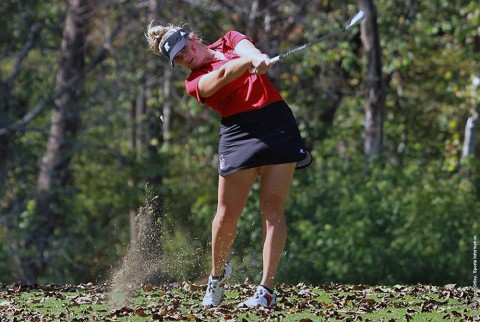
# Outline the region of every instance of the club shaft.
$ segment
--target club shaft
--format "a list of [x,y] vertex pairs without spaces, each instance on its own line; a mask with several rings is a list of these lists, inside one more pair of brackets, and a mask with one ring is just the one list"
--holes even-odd
[[349,29],[360,21],[364,19],[365,15],[364,15],[363,11],[359,11],[351,20],[350,23],[340,30],[327,34],[301,46],[297,47],[286,52],[276,56],[270,59],[270,64],[275,63],[284,58],[292,54],[303,50],[317,43],[337,35],[343,33]]
[[276,56],[270,59],[270,63],[276,63],[277,61],[297,52],[301,51],[312,46],[317,43],[334,36],[339,34],[344,30],[340,31],[339,31],[325,35],[301,46],[297,47],[286,52]]

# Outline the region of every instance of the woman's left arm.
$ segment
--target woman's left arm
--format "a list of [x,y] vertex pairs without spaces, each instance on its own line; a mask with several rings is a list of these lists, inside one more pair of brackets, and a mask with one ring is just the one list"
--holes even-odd
[[266,72],[270,66],[270,60],[269,56],[263,53],[257,48],[255,46],[252,42],[247,39],[243,39],[235,46],[234,51],[241,57],[250,57],[252,60],[252,66],[251,73],[262,74]]
[[234,49],[234,50],[240,57],[263,54],[262,53],[257,47],[256,49],[255,45],[252,42],[247,39],[242,39],[242,40],[238,42]]

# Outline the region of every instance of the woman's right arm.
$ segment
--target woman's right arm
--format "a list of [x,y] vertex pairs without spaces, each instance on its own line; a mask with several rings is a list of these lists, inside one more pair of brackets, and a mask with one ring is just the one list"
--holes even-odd
[[229,61],[223,65],[220,69],[210,72],[201,77],[199,81],[198,86],[199,93],[201,97],[209,97],[213,95],[225,85],[231,82],[240,76],[252,67],[252,61],[250,57],[241,57]]

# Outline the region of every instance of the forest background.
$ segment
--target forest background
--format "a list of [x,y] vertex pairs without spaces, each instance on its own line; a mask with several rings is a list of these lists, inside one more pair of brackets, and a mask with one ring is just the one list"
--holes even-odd
[[[417,0],[299,1],[252,0],[38,1],[5,0],[0,2],[0,239],[0,281],[32,283],[106,282],[132,246],[141,243],[147,263],[155,263],[142,277],[151,282],[200,279],[208,274],[210,250],[210,224],[216,209],[218,116],[186,94],[182,83],[188,71],[171,67],[164,58],[149,53],[144,33],[149,22],[181,24],[203,36],[208,44],[233,28],[253,38],[260,49],[272,56],[341,28],[361,8],[368,18],[341,39],[333,37],[277,63],[269,73],[297,118],[303,136],[315,159],[313,166],[296,172],[287,209],[289,236],[277,282],[317,284],[327,282],[378,284],[413,283],[472,285],[474,237],[480,233],[480,148],[478,139],[480,87],[480,5],[477,1]],[[239,224],[239,231],[231,259],[240,279],[258,280],[261,267],[261,224],[256,185]]]

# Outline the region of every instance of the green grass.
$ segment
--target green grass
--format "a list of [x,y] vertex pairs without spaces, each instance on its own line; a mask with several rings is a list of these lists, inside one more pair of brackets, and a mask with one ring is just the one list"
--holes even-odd
[[335,321],[470,321],[474,321],[473,289],[449,285],[440,287],[417,285],[413,286],[371,287],[356,285],[329,284],[320,286],[302,285],[282,285],[277,288],[278,306],[272,309],[239,309],[236,305],[254,292],[254,285],[241,284],[231,285],[226,288],[226,299],[221,307],[204,309],[200,304],[204,291],[204,286],[187,283],[176,283],[157,286],[146,285],[142,287],[127,289],[122,292],[112,292],[106,285],[44,286],[0,285],[0,321],[149,321],[153,320],[170,321],[178,320],[191,321]]

